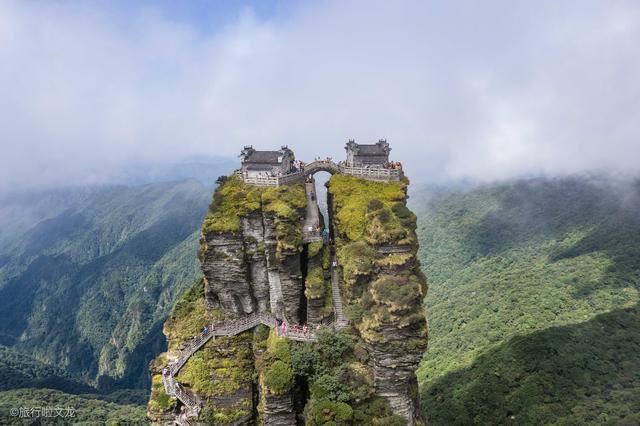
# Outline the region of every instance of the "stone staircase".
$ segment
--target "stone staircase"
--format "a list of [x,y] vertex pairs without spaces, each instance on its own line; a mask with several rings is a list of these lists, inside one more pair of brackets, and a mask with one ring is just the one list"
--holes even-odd
[[332,261],[331,272],[331,276],[332,298],[334,309],[335,323],[335,327],[338,329],[344,328],[348,325],[348,321],[345,317],[343,313],[342,300],[340,293],[339,282],[340,279],[337,266],[337,262],[335,254]]
[[197,418],[204,402],[195,394],[188,391],[177,381],[175,377],[193,354],[210,340],[218,336],[232,336],[253,328],[262,323],[271,328],[276,328],[278,336],[297,341],[313,341],[318,340],[315,331],[310,329],[305,331],[289,328],[285,331],[278,327],[276,317],[270,313],[254,313],[241,318],[233,319],[211,325],[207,328],[207,332],[193,338],[189,343],[179,354],[177,358],[164,369],[162,376],[165,392],[170,396],[177,398],[186,408],[185,412],[176,418],[176,423],[183,425],[189,425],[189,418]]
[[319,223],[319,211],[317,202],[317,198],[312,197],[311,194],[316,192],[315,189],[315,184],[313,181],[305,183],[305,187],[307,198],[307,203],[305,217],[302,228],[303,239],[303,243],[307,243],[319,241],[323,241],[322,235],[318,229]]
[[412,251],[412,247],[408,245],[382,245],[377,247],[377,249],[378,253],[383,254],[404,253],[408,253]]

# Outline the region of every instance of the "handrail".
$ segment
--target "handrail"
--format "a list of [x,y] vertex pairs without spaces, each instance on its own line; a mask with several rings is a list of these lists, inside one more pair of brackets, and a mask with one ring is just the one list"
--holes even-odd
[[337,261],[335,255],[332,260],[331,271],[331,277],[332,299],[334,307],[334,313],[336,324],[336,328],[340,329],[346,327],[348,321],[344,316],[342,308],[342,299],[340,294],[339,283],[339,277],[337,269]]
[[[202,400],[195,394],[187,392],[179,382],[174,377],[186,363],[192,355],[211,339],[217,336],[233,336],[250,329],[262,323],[271,328],[275,328],[278,336],[297,341],[317,341],[317,335],[313,329],[300,330],[289,327],[283,331],[282,327],[277,326],[278,320],[273,314],[266,312],[262,313],[253,313],[246,316],[215,323],[207,327],[207,331],[192,339],[185,349],[179,352],[178,357],[163,370],[162,378],[165,391],[169,396],[176,397],[188,410],[181,420],[184,424],[188,424],[188,417],[197,417],[202,407]],[[347,323],[342,313],[342,304],[338,286],[337,269],[332,265],[332,296],[334,307],[336,329],[343,328]]]
[[341,165],[340,168],[341,172],[347,174],[367,179],[382,180],[391,180],[398,181],[403,177],[403,173],[402,169],[393,169],[378,167],[358,167]]
[[279,186],[287,184],[292,182],[299,181],[303,179],[304,175],[302,171],[298,171],[286,174],[280,176],[253,176],[251,177],[243,175],[242,172],[239,173],[245,183],[252,184],[259,186]]
[[404,175],[403,170],[399,169],[383,167],[372,167],[348,166],[343,163],[336,163],[332,161],[324,160],[316,160],[305,165],[304,169],[278,176],[254,176],[250,177],[245,175],[239,170],[233,172],[237,175],[241,176],[245,183],[261,186],[279,186],[302,180],[303,177],[318,171],[327,171],[331,173],[342,173],[370,180],[389,181],[399,181]]

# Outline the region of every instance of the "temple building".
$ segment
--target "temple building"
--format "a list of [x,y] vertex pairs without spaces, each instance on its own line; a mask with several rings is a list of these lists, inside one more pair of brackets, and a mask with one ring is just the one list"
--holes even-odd
[[353,140],[349,140],[345,147],[347,155],[346,164],[349,167],[385,167],[389,162],[389,154],[391,150],[386,140],[382,139],[374,144],[358,144]]
[[276,151],[259,151],[254,149],[253,146],[245,146],[240,155],[241,161],[241,169],[242,175],[246,178],[255,178],[265,176],[282,176],[291,172],[294,164],[295,157],[293,151],[286,146],[282,146],[280,150]]

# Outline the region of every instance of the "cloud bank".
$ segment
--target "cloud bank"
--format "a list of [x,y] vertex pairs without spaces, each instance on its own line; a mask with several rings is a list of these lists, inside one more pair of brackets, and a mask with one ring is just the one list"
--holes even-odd
[[368,143],[386,137],[393,146],[392,156],[402,161],[413,179],[435,181],[464,178],[487,180],[534,174],[567,174],[594,170],[636,174],[640,166],[640,5],[637,1],[437,2],[305,2],[289,6],[286,14],[257,18],[248,7],[211,31],[202,32],[197,23],[173,18],[165,12],[147,6],[120,14],[88,2],[24,2],[0,0],[0,189],[28,185],[103,182],[114,168],[131,161],[161,161],[196,155],[235,156],[245,143],[265,149],[287,144],[304,160],[318,155],[343,156],[343,143],[349,138]]

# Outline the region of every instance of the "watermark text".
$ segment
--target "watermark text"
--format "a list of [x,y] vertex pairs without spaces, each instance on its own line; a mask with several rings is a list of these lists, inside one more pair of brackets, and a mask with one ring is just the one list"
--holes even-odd
[[73,407],[54,407],[46,406],[44,407],[15,407],[10,409],[10,414],[12,417],[27,418],[72,418],[76,416],[76,409]]

